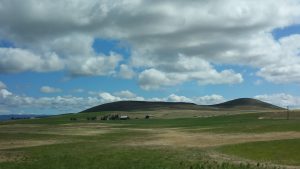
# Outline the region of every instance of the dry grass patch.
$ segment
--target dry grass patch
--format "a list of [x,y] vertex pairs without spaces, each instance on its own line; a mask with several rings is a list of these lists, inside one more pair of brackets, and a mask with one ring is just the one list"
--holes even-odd
[[300,132],[275,132],[255,134],[240,133],[236,134],[225,134],[205,133],[207,132],[199,133],[192,133],[171,129],[158,130],[160,131],[157,133],[153,133],[150,139],[140,141],[136,140],[127,141],[127,145],[142,145],[165,146],[188,147],[198,147],[203,148],[208,147],[212,147],[231,144],[235,144],[248,142],[259,141],[278,140],[285,139],[300,138]]
[[64,141],[54,140],[19,140],[3,141],[1,139],[0,144],[0,150],[12,149],[17,148],[30,147],[43,145],[56,144],[61,143]]
[[64,135],[86,136],[93,135],[102,134],[110,132],[114,128],[111,128],[112,124],[106,124],[92,123],[82,124],[78,123],[80,124],[71,124],[55,125],[51,125],[31,124],[24,124],[4,125],[0,126],[0,133],[17,133],[38,134],[45,134]]

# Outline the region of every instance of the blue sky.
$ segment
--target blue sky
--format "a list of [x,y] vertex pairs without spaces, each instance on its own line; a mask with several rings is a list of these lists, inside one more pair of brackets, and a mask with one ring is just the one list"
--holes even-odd
[[[0,114],[20,113],[53,114],[76,112],[95,105],[120,100],[149,100],[193,102],[199,104],[214,104],[237,98],[246,97],[255,98],[281,106],[300,107],[300,44],[300,13],[295,8],[300,2],[288,1],[278,1],[277,5],[269,1],[263,2],[259,1],[261,8],[256,8],[254,4],[244,1],[217,2],[217,1],[193,3],[188,1],[183,4],[178,2],[160,3],[155,2],[148,4],[143,2],[130,4],[113,6],[106,2],[91,1],[86,6],[79,8],[82,1],[77,1],[74,5],[63,8],[66,1],[51,6],[46,2],[41,3],[42,11],[34,7],[37,1],[31,0],[26,7],[21,4],[12,7],[9,2],[0,2],[0,6],[7,6],[7,10],[0,11],[0,69]],[[209,20],[204,13],[210,9],[216,9]],[[4,16],[9,16],[15,9],[22,9],[14,12],[14,18],[8,19]],[[265,9],[269,9],[270,4],[276,10],[265,13]],[[224,20],[231,25],[221,24],[219,20]],[[284,15],[277,11],[287,11]],[[120,13],[113,13],[116,9]],[[204,7],[202,3],[208,3]]]

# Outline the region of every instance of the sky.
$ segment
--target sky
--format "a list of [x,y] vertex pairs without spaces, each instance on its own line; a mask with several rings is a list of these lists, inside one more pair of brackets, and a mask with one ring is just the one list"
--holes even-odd
[[131,100],[186,102],[192,102],[198,104],[214,104],[238,98],[254,98],[284,107],[300,108],[300,0],[266,0],[262,1],[256,0],[206,0],[202,1],[188,0],[183,1],[175,0],[146,1],[142,0],[53,0],[0,0],[0,114],[56,114],[77,112],[93,106],[114,101]]

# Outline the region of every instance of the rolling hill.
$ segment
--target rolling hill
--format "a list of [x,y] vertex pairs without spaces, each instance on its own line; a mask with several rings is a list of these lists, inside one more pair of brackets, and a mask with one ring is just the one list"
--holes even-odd
[[162,102],[140,101],[121,101],[103,104],[82,111],[82,113],[92,112],[113,111],[140,111],[163,110],[183,110],[206,111],[215,111],[238,110],[282,110],[283,108],[258,100],[249,98],[241,98],[214,105],[198,105],[193,103],[177,102]]
[[177,102],[159,102],[141,101],[120,101],[116,102],[113,102],[99,105],[88,109],[81,112],[92,112],[111,111],[139,111],[163,109],[183,110],[200,110],[211,109],[210,107],[206,106],[201,106],[193,103]]
[[282,110],[284,109],[280,107],[272,104],[261,101],[256,99],[248,98],[241,98],[233,100],[218,104],[212,105],[211,106],[213,107],[227,109],[250,109],[248,110],[255,109],[262,110],[266,109],[277,110]]

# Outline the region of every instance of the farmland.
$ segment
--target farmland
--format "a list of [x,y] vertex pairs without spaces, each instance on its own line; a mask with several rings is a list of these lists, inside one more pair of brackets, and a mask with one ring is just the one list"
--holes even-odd
[[[193,118],[151,119],[113,120],[108,121],[94,120],[87,120],[88,116],[104,114],[100,112],[91,114],[85,113],[62,115],[39,119],[10,121],[0,123],[0,168],[7,169],[22,168],[35,169],[70,168],[74,169],[97,168],[106,168],[111,169],[116,168],[187,168],[249,168],[299,168],[300,163],[299,159],[300,133],[300,121],[298,117],[298,112],[291,112],[294,119],[286,120],[283,112],[281,116],[277,113],[256,113]],[[72,116],[76,121],[69,120]]]

